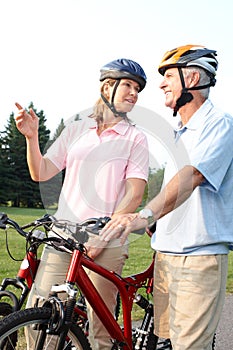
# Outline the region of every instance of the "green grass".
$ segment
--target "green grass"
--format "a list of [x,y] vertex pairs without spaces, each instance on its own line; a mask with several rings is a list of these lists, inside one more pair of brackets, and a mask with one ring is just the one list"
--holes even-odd
[[[124,276],[130,275],[144,270],[151,262],[153,252],[150,246],[150,238],[146,235],[138,236],[140,235],[131,235],[130,240],[131,242],[129,246],[129,254],[130,258],[126,260],[126,261],[123,273]],[[19,268],[21,261],[14,261],[9,256],[6,249],[6,238],[4,230],[0,230],[0,281],[6,277],[15,277]],[[25,224],[38,218],[45,214],[45,210],[17,208],[5,207],[0,207],[0,212],[4,212],[12,219],[16,221],[21,225]],[[23,260],[25,253],[25,239],[18,234],[14,230],[8,229],[8,244],[10,252],[16,260]],[[135,305],[133,311],[133,318],[136,319],[141,318],[140,308]],[[18,291],[11,287],[10,289],[18,294]]]
[[[129,259],[126,260],[123,273],[124,276],[130,275],[144,270],[150,263],[152,258],[153,252],[150,246],[150,238],[146,235],[131,235],[129,249]],[[0,281],[6,277],[15,277],[19,268],[21,261],[13,261],[9,256],[6,250],[6,239],[4,230],[0,230]],[[45,210],[4,207],[0,207],[0,212],[4,212],[8,214],[9,217],[16,221],[21,225],[25,224],[42,216],[45,214]],[[12,230],[9,230],[8,241],[9,248],[11,253],[15,259],[19,260],[23,259],[25,252],[25,239]],[[229,267],[227,283],[227,293],[233,293],[233,251],[229,255]],[[139,308],[136,305],[133,310],[133,318],[137,319],[141,317],[141,313]]]
[[[5,277],[14,277],[16,274],[21,262],[12,260],[9,256],[6,249],[6,235],[4,230],[0,230],[0,281]],[[16,208],[0,207],[0,212],[4,212],[11,218],[17,222],[21,225],[25,224],[35,219],[44,215],[45,211],[36,209],[26,209]],[[25,250],[26,244],[25,239],[12,229],[9,228],[7,238],[8,236],[8,243],[9,249],[13,257],[17,260],[22,260],[25,254]]]
[[[13,278],[16,276],[22,260],[24,258],[26,250],[26,244],[25,239],[21,236],[14,230],[9,228],[7,236],[4,230],[0,230],[0,282],[5,278]],[[0,207],[0,212],[6,213],[9,217],[17,222],[21,225],[25,224],[32,221],[37,218],[43,216],[45,212],[44,210],[32,209],[26,209],[6,207]],[[11,254],[15,260],[10,257],[7,251],[6,244],[6,236],[9,250]],[[18,295],[20,290],[15,290],[14,287],[9,287],[8,290],[12,290],[14,292]]]
[[[146,235],[138,236],[140,235],[132,235],[131,240],[129,251],[130,259],[127,259],[124,269],[124,276],[129,275],[141,271],[146,268],[149,264],[151,260],[153,252],[150,246],[150,238]],[[20,264],[20,262],[16,262],[11,259],[8,254],[6,250],[6,238],[4,230],[0,230],[0,279],[7,277],[12,277],[16,274]],[[45,214],[45,210],[33,209],[18,208],[4,207],[0,207],[0,212],[4,212],[11,218],[16,221],[21,225],[25,224],[42,216]],[[22,237],[13,230],[9,229],[8,232],[8,244],[12,255],[17,259],[23,259],[25,252],[25,241],[23,237]]]

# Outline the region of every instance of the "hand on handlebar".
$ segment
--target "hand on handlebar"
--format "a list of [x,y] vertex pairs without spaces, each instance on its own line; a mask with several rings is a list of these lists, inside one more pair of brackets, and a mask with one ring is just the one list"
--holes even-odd
[[135,214],[125,214],[119,215],[107,223],[100,233],[100,238],[102,241],[106,241],[108,242],[113,239],[116,238],[120,238],[120,239],[122,246],[125,242],[127,238],[130,233],[140,229],[142,228],[146,228],[148,224],[147,220],[146,219],[142,219],[140,218],[138,213],[133,213]]

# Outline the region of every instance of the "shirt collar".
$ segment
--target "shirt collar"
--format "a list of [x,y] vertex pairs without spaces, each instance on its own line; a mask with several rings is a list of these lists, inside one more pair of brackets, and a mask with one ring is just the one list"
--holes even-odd
[[[130,125],[131,124],[123,119],[112,127],[105,130],[106,131],[113,131],[123,136],[127,133],[127,131]],[[97,125],[96,125],[92,127],[90,128],[92,129],[97,129]]]
[[121,135],[125,135],[130,125],[129,122],[125,121],[126,120],[122,120],[119,122],[111,128],[113,130],[117,133]]
[[205,120],[205,119],[202,117],[207,115],[213,107],[213,105],[212,103],[208,98],[201,106],[192,116],[185,126],[182,126],[182,122],[180,120],[177,127],[176,129],[175,127],[175,133],[183,131],[186,129],[195,130],[203,124]]

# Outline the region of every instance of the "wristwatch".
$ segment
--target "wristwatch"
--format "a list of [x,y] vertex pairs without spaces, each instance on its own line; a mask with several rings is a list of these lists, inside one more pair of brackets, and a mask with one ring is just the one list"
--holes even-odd
[[149,225],[155,221],[153,213],[151,209],[149,208],[145,208],[140,211],[139,212],[139,217],[142,219],[147,219],[148,221],[148,223]]

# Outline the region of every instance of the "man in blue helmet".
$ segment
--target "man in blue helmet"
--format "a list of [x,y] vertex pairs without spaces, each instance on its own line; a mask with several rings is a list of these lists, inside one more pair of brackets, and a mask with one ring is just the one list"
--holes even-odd
[[180,119],[173,137],[175,159],[166,166],[162,191],[137,214],[122,215],[109,223],[102,233],[102,239],[106,241],[115,237],[121,237],[123,243],[130,231],[148,226],[150,221],[157,221],[156,232],[152,235],[151,244],[156,253],[155,270],[154,274],[155,334],[171,339],[173,350],[211,350],[213,337],[216,330],[224,302],[229,248],[233,238],[233,117],[214,107],[209,98],[210,87],[215,85],[215,76],[218,64],[215,50],[211,50],[199,45],[186,45],[167,52],[159,66],[159,72],[164,76],[160,87],[165,93],[165,105],[173,110],[175,116],[179,111]]
[[[46,181],[64,169],[66,170],[55,218],[75,222],[79,222],[92,217],[113,217],[125,213],[133,213],[141,203],[148,175],[148,148],[146,136],[134,125],[128,120],[127,113],[131,111],[138,99],[138,93],[143,90],[146,84],[146,75],[139,64],[129,59],[118,59],[107,64],[101,69],[100,84],[101,98],[95,103],[93,114],[87,119],[93,123],[87,130],[81,121],[73,122],[67,126],[43,157],[39,149],[38,138],[38,118],[32,109],[28,114],[17,102],[18,113],[16,117],[16,124],[20,132],[25,136],[27,143],[27,158],[31,177],[36,181]],[[50,247],[45,247],[41,259],[35,282],[26,307],[32,306],[36,296],[47,298],[53,284],[63,283],[70,261],[70,255],[56,250]],[[92,239],[87,245],[89,255],[106,268],[121,274],[124,262],[128,255],[127,245],[121,246],[119,239],[114,239],[106,245],[99,245],[98,239]],[[112,349],[112,343],[109,335],[88,304],[89,329],[90,339],[93,350],[108,350]],[[114,313],[117,291],[113,284],[89,270],[89,275],[98,291],[110,309]],[[32,350],[34,339],[30,332],[28,339],[28,348]],[[62,235],[69,235],[69,232],[58,232]]]

